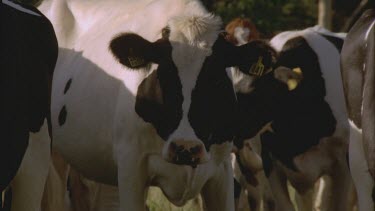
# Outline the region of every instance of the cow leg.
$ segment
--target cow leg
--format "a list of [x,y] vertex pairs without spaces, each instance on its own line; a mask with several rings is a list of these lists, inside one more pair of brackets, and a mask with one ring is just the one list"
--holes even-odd
[[[258,187],[254,187],[249,184],[247,186],[247,198],[249,206],[251,211],[256,211],[260,210],[261,204],[261,198],[262,190]],[[258,186],[260,185],[262,184],[258,184]]]
[[342,156],[342,160],[341,158],[336,164],[331,175],[332,179],[331,195],[331,199],[330,202],[331,202],[329,210],[335,211],[345,211],[349,209],[350,187],[351,182],[349,170],[346,163],[345,158],[345,156]]
[[13,194],[12,199],[12,205],[11,210],[14,211],[37,210],[41,210],[41,203],[45,184],[47,179],[49,166],[50,162],[50,139],[48,133],[47,124],[44,124],[38,133],[34,133],[30,134],[29,145],[27,149],[23,159],[20,167],[16,175],[11,184]]
[[315,184],[314,204],[314,209],[318,211],[328,210],[329,209],[329,205],[328,202],[331,201],[331,195],[332,191],[330,191],[332,188],[332,178],[328,176],[322,176]]
[[[137,150],[133,150],[132,152],[118,153],[118,183],[119,191],[120,207],[120,211],[145,211],[146,209],[147,183],[147,159],[140,159],[140,155],[143,154]],[[117,149],[125,149],[129,146],[118,146]]]
[[266,211],[274,211],[276,210],[275,203],[274,199],[272,198],[264,198],[263,201],[263,210]]
[[[147,191],[146,184],[145,176],[139,173],[139,170],[136,168],[119,168],[119,177],[118,186],[119,184],[120,211],[125,211],[129,210],[136,211],[145,211],[146,209],[145,201]],[[126,172],[120,172],[124,170]]]
[[374,203],[371,196],[373,187],[374,187],[374,183],[368,170],[367,162],[365,158],[362,140],[362,133],[359,129],[354,126],[356,125],[351,125],[350,132],[349,157],[349,164],[352,176],[357,193],[359,211],[375,210]]
[[258,178],[261,191],[261,200],[263,203],[263,210],[266,211],[275,211],[275,201],[273,195],[272,190],[270,186],[269,182],[264,172],[263,171],[259,173],[257,178]]
[[44,190],[41,208],[42,211],[66,211],[66,203],[65,198],[67,190],[67,183],[68,173],[70,170],[70,166],[65,162],[60,154],[56,150],[52,150],[51,156],[51,160],[47,179]]
[[293,211],[295,210],[289,196],[289,193],[287,187],[287,180],[285,175],[282,171],[282,170],[277,167],[277,165],[274,165],[274,168],[272,168],[269,178],[268,177],[270,184],[275,199],[276,211],[284,211],[286,210]]
[[[75,182],[70,184],[72,184],[71,189],[72,206],[74,211],[119,211],[119,191],[117,187],[96,182],[85,178],[77,172],[74,172],[74,177]],[[72,176],[72,174],[69,175]]]
[[242,188],[240,183],[234,178],[233,177],[234,186],[234,190],[235,206],[235,210],[239,210],[240,200],[242,193],[244,193],[244,192]]
[[304,192],[301,192],[297,191],[295,195],[295,200],[299,211],[308,211],[312,210],[313,205],[312,201],[313,197],[313,188],[310,189],[306,190],[305,189]]
[[72,210],[77,211],[89,211],[91,207],[90,201],[91,193],[90,195],[88,186],[83,183],[83,178],[75,169],[71,168],[69,174],[69,182],[68,182],[70,193],[70,198]]
[[202,196],[208,211],[234,211],[234,193],[233,176],[233,172],[231,164],[229,160],[228,160],[223,163],[222,168],[219,168],[217,173],[211,179],[207,181],[202,190]]

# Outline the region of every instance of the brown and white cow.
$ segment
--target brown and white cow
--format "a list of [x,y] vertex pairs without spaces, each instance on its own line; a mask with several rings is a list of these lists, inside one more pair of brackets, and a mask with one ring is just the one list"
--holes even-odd
[[351,182],[346,160],[349,135],[349,129],[341,80],[339,55],[344,40],[341,35],[331,33],[319,27],[313,27],[300,31],[284,32],[274,37],[270,42],[279,54],[273,71],[262,68],[254,68],[258,71],[248,72],[244,69],[240,70],[247,75],[243,80],[250,80],[250,85],[237,89],[237,96],[242,114],[240,132],[235,141],[238,148],[243,148],[243,139],[255,136],[265,126],[270,123],[272,130],[262,133],[261,137],[263,166],[271,184],[276,203],[276,210],[294,210],[288,194],[286,183],[287,179],[309,204],[304,205],[312,210],[311,195],[314,184],[322,175],[332,176],[332,191],[326,205],[328,210],[344,210],[348,208],[346,203]]
[[[0,3],[1,27],[1,42],[0,65],[1,69],[0,88],[1,103],[0,108],[0,131],[1,135],[0,146],[0,191],[5,199],[5,203],[0,205],[1,209],[17,211],[32,210],[39,210],[45,183],[47,177],[50,153],[50,137],[46,119],[50,116],[50,99],[52,76],[57,58],[58,49],[56,37],[52,26],[46,17],[35,8],[8,0],[4,0]],[[9,187],[7,195],[3,191],[6,187]],[[0,200],[3,203],[3,196]]]
[[345,92],[348,114],[349,112],[350,132],[349,159],[350,168],[354,183],[357,190],[359,210],[362,211],[374,210],[375,194],[375,188],[374,184],[375,178],[375,66],[374,62],[375,58],[375,9],[370,9],[364,13],[350,30],[344,44],[341,57],[343,83]]
[[237,101],[231,81],[224,68],[232,66],[252,66],[261,56],[267,69],[271,66],[271,57],[270,48],[265,48],[265,44],[257,42],[238,47],[226,41],[220,34],[221,22],[220,18],[207,12],[199,2],[194,0],[185,0],[101,1],[89,2],[57,0],[45,0],[40,8],[51,20],[56,30],[60,46],[60,54],[53,80],[52,99],[52,119],[54,146],[71,165],[76,170],[91,180],[119,187],[120,210],[129,210],[136,211],[145,209],[145,194],[151,185],[160,187],[169,200],[178,206],[201,193],[209,210],[233,210],[233,181],[230,154],[232,147],[232,141],[237,129],[236,122]]

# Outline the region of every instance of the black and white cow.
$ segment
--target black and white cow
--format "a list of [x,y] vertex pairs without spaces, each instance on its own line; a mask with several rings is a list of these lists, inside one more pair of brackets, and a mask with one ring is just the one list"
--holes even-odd
[[[234,148],[234,152],[232,155],[232,164],[234,176],[235,204],[238,211],[247,209],[247,207],[254,211],[263,209],[264,210],[271,210],[274,206],[272,194],[266,177],[263,170],[262,160],[260,155],[261,149],[259,135],[257,137],[243,141],[244,147],[240,150]],[[242,18],[237,18],[227,24],[226,29],[227,34],[226,39],[236,45],[242,45],[254,40],[259,39],[259,32],[257,31],[255,26],[250,20]],[[227,68],[227,70],[231,76],[234,87],[236,92],[241,91],[242,87],[246,90],[253,80],[244,80],[245,75],[236,67]]]
[[[235,141],[236,147],[243,148],[242,140],[254,136],[270,122],[271,129],[261,134],[263,166],[268,176],[276,202],[276,210],[294,210],[287,191],[286,181],[288,180],[305,199],[311,203],[311,195],[314,184],[321,176],[326,175],[333,176],[331,198],[329,199],[328,210],[346,210],[345,203],[350,183],[350,177],[346,162],[346,157],[349,130],[341,81],[339,55],[343,42],[343,37],[318,27],[314,27],[299,31],[284,32],[271,39],[271,44],[279,54],[273,71],[254,71],[262,74],[246,74],[242,80],[250,81],[250,83],[238,83],[247,85],[236,89],[242,115],[240,134]],[[311,208],[312,204],[306,205]]]
[[[7,0],[2,0],[0,5],[1,23],[1,52],[0,60],[1,74],[0,81],[1,89],[0,129],[2,137],[0,143],[0,189],[1,193],[10,184],[13,193],[12,200],[12,210],[39,210],[48,170],[50,147],[50,138],[47,123],[43,124],[50,115],[50,99],[52,76],[57,59],[58,47],[56,37],[51,23],[35,8]],[[9,194],[5,194],[6,198],[11,197],[10,190]],[[7,200],[5,206],[9,208],[10,204]]]
[[201,193],[209,210],[233,210],[233,180],[230,159],[233,138],[237,129],[235,123],[237,107],[236,98],[231,81],[224,68],[239,65],[247,69],[261,57],[266,68],[270,68],[272,57],[271,50],[261,41],[238,47],[227,42],[220,34],[221,22],[220,18],[208,13],[199,2],[194,0],[116,1],[98,1],[92,2],[47,0],[39,7],[50,19],[55,27],[61,48],[52,89],[52,118],[54,146],[73,167],[89,179],[119,187],[120,210],[145,210],[145,192],[151,184],[160,187],[169,200],[178,206]]
[[374,184],[375,178],[375,68],[374,64],[375,56],[375,8],[365,12],[352,28],[349,32],[344,44],[341,58],[343,82],[346,97],[347,109],[349,114],[350,130],[349,161],[351,172],[357,192],[359,208],[360,211],[374,210],[375,192],[375,188]]

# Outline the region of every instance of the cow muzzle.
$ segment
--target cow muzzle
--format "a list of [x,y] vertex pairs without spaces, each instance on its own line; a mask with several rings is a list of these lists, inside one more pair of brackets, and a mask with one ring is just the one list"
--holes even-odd
[[204,145],[200,141],[188,140],[179,139],[177,140],[172,140],[169,145],[168,147],[168,151],[166,160],[174,164],[183,165],[188,165],[194,167],[192,168],[196,168],[198,164],[200,164],[208,162],[209,158],[209,157]]

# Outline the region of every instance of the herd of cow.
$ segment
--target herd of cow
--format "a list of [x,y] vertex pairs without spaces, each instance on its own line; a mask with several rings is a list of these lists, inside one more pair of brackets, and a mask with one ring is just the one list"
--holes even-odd
[[1,209],[14,211],[63,210],[68,186],[71,201],[90,201],[89,190],[77,190],[82,183],[75,183],[71,172],[92,183],[114,186],[111,193],[105,193],[104,187],[99,195],[100,207],[85,206],[80,210],[107,210],[138,211],[147,210],[146,197],[149,186],[158,186],[171,203],[180,206],[200,194],[207,210],[218,211],[241,210],[240,193],[247,193],[250,210],[266,210],[289,211],[295,210],[288,189],[288,183],[296,190],[298,210],[350,211],[357,204],[359,211],[373,211],[375,198],[375,8],[366,11],[347,34],[330,32],[317,26],[298,31],[281,32],[269,41],[260,40],[253,24],[240,19],[226,28],[229,33],[223,33],[221,18],[206,11],[198,0],[86,1],[44,0],[38,9],[8,0],[2,0],[0,9],[1,19],[1,116],[0,169]]

